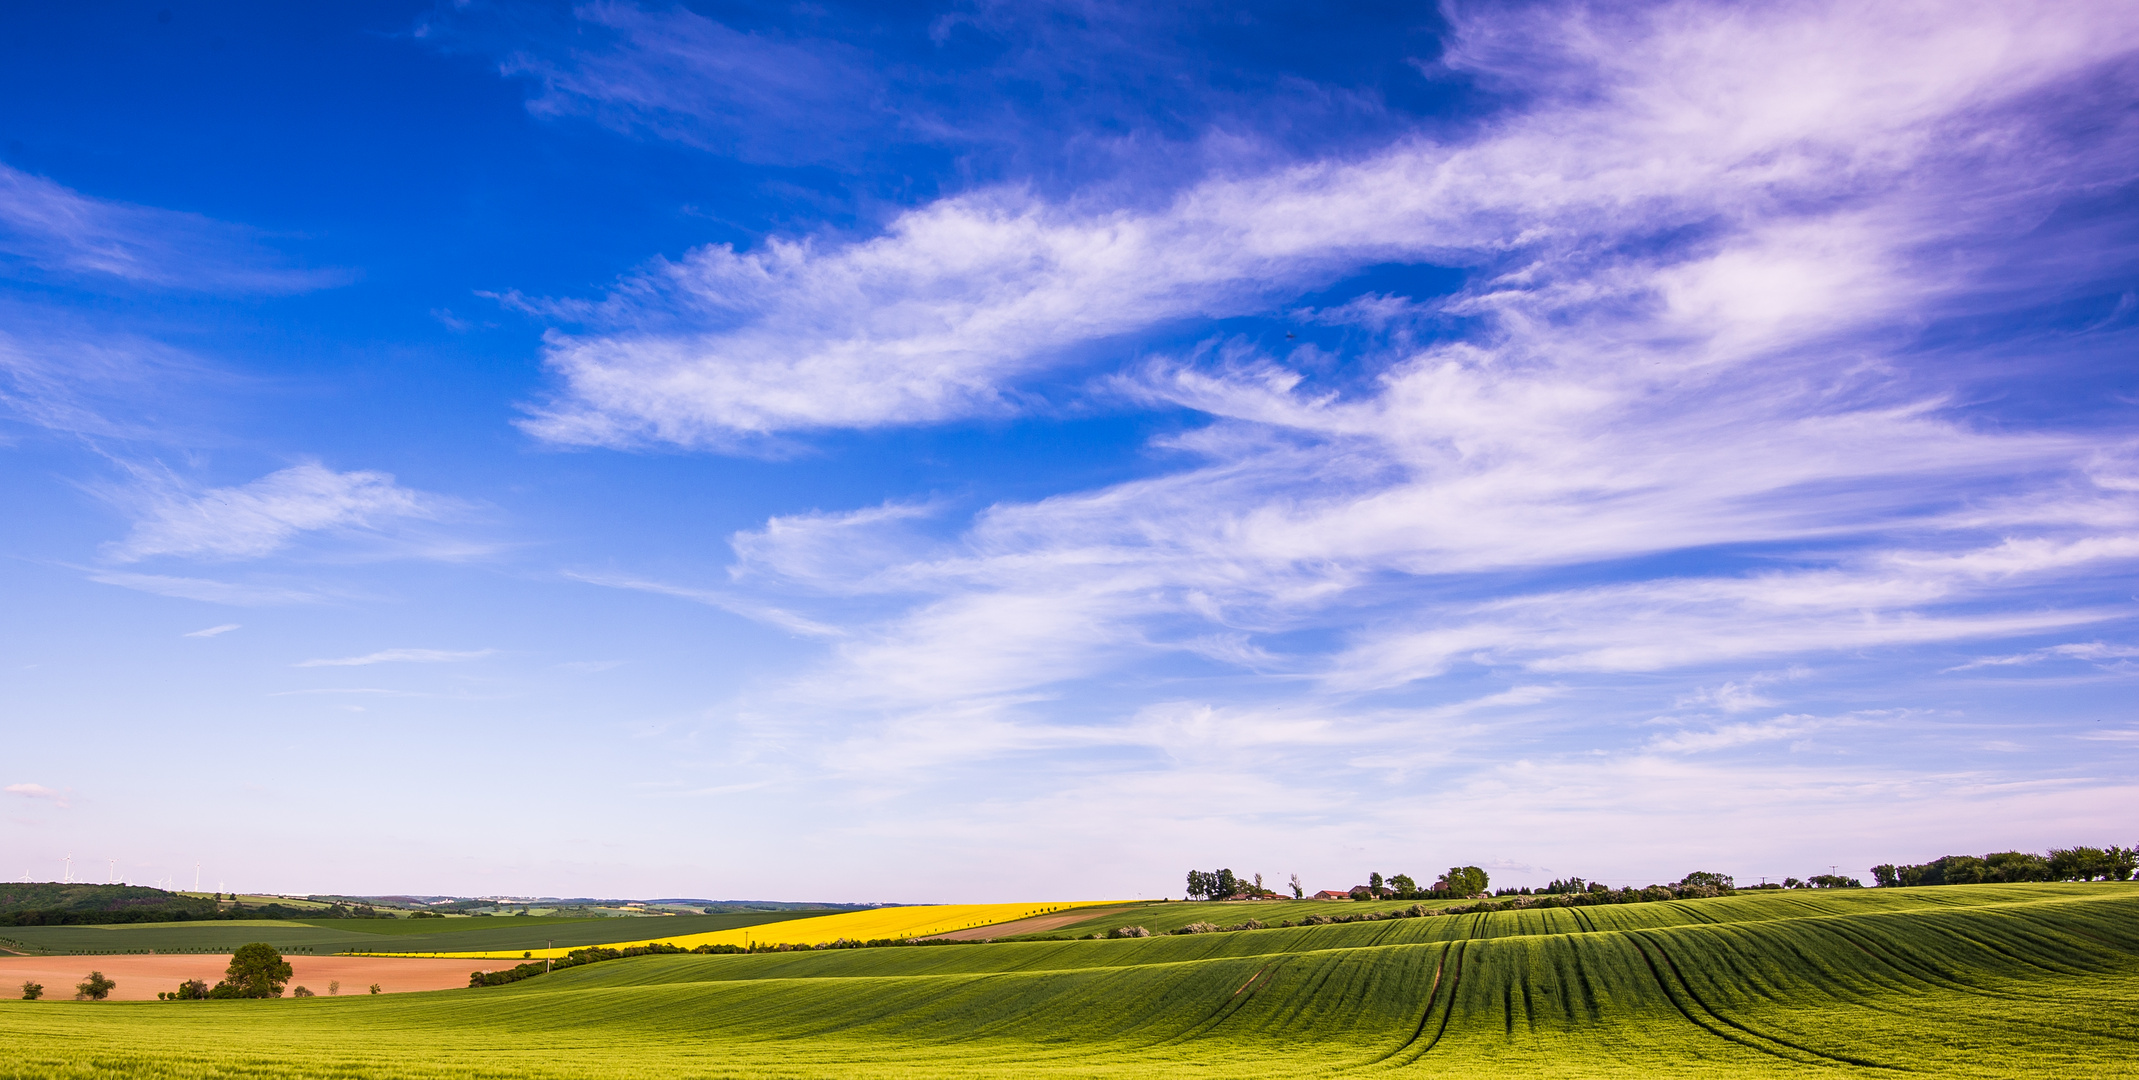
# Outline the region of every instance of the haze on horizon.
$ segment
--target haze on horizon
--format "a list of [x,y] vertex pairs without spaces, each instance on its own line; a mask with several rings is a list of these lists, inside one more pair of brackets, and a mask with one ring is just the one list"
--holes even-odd
[[1174,896],[1192,866],[1326,888],[1474,863],[1508,886],[1565,876],[1641,885],[1708,869],[1749,881],[2004,849],[2129,842],[2139,800],[2139,187],[2139,11],[2091,2],[1226,5],[1038,4],[194,4],[171,2],[15,10],[0,57],[0,705],[0,874],[177,883],[266,891],[930,902]]

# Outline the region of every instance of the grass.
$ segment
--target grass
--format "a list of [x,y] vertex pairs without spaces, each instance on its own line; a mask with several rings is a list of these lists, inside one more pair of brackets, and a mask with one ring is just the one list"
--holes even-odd
[[375,997],[170,1004],[0,1003],[0,1078],[382,1077],[1150,1077],[1307,1074],[1627,1077],[1896,1075],[2109,1077],[2139,1075],[2139,886],[2101,884],[1961,887],[1762,895],[1574,910],[1511,912],[1128,940],[1036,942],[727,956],[657,956],[595,964],[498,988]]
[[373,919],[279,921],[243,920],[89,926],[0,927],[0,942],[25,951],[53,954],[172,952],[228,952],[243,944],[262,940],[282,950],[326,954],[342,952],[464,952],[541,950],[552,940],[559,950],[607,943],[651,925],[684,936],[813,917],[820,913],[808,912],[749,912],[637,919],[516,916],[427,920]]

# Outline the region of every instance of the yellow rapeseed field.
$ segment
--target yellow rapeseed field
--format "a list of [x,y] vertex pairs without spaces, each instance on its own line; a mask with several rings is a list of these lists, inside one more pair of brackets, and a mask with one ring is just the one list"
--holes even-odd
[[[918,938],[1034,917],[1079,907],[1119,903],[1115,901],[1062,901],[1035,903],[942,905],[897,907],[848,912],[704,933],[640,938],[605,944],[606,949],[660,943],[689,948],[704,945],[794,944],[815,945],[845,939],[858,940]],[[374,954],[474,959],[521,960],[525,954],[537,959],[567,955],[569,948],[531,950]]]

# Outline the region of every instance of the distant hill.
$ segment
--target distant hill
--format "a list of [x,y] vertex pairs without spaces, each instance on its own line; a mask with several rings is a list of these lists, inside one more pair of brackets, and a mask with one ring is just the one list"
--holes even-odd
[[11,883],[0,883],[0,926],[70,925],[244,919],[319,918],[323,913],[320,909],[272,904],[219,903],[215,900],[143,886],[66,883]]
[[0,925],[60,925],[64,924],[178,920],[216,918],[216,901],[186,896],[151,887],[48,882],[44,883],[0,883]]

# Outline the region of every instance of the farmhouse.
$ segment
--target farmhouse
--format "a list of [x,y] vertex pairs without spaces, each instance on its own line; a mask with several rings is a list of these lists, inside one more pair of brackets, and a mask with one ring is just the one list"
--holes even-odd
[[1309,899],[1320,900],[1350,900],[1349,892],[1343,891],[1322,890],[1313,894]]

